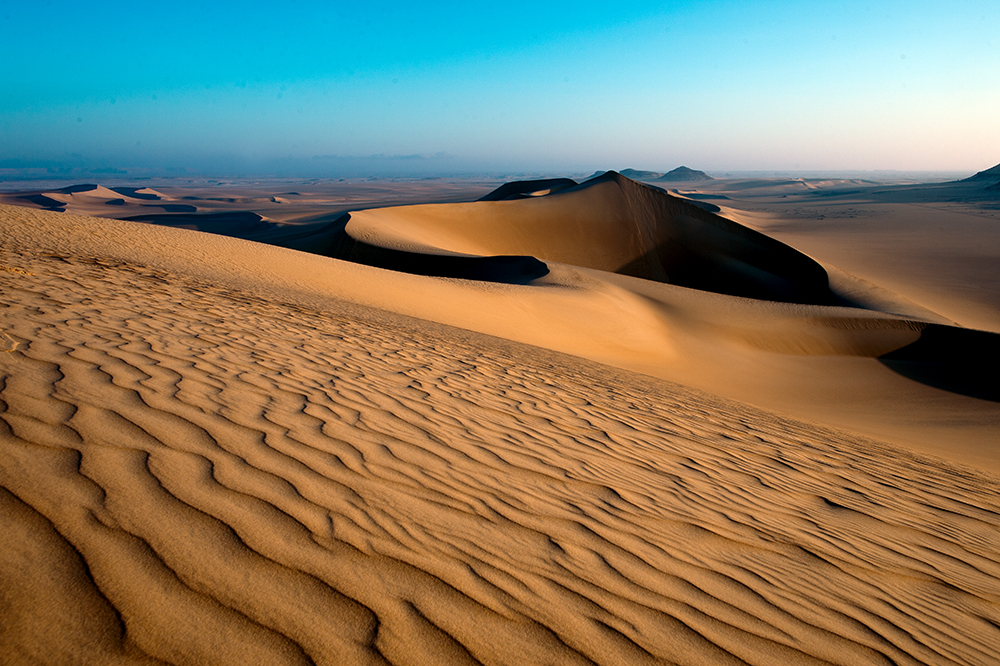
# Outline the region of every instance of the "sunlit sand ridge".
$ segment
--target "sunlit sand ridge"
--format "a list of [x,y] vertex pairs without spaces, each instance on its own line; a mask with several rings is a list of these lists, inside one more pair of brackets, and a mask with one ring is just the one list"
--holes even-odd
[[[808,259],[680,200],[654,202],[676,208],[638,223],[649,194],[613,178],[528,199],[356,212],[323,235],[331,253],[426,252],[537,258],[548,272],[526,281],[468,280],[409,274],[220,236],[8,206],[2,208],[0,477],[4,539],[0,548],[1,646],[10,663],[630,663],[991,663],[1000,646],[1000,489],[989,444],[996,431],[996,403],[964,385],[948,391],[892,370],[887,358],[948,321],[890,294],[830,289]],[[886,410],[888,444],[814,424],[861,400],[877,400],[871,410]],[[665,246],[671,232],[712,250],[698,259],[730,268],[726,283]],[[593,205],[608,205],[604,247],[584,243]],[[949,419],[955,443],[906,445],[908,433],[947,432]],[[812,419],[808,423],[729,400],[734,396]],[[841,425],[876,426],[863,414],[842,416]],[[838,391],[870,385],[869,393],[838,398]]]

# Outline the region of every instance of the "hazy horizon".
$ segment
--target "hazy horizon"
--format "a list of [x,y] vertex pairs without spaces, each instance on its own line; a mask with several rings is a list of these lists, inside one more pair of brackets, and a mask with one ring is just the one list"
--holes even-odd
[[682,164],[709,172],[976,172],[1000,162],[1000,132],[991,109],[1000,108],[1000,88],[991,84],[1000,68],[1000,45],[994,34],[1000,11],[994,2],[970,1],[945,10],[928,2],[847,2],[833,10],[783,1],[753,3],[719,2],[632,3],[622,8],[587,2],[556,10],[517,2],[493,5],[438,4],[433,7],[385,4],[333,7],[318,3],[288,4],[278,12],[253,5],[174,3],[168,11],[143,13],[122,2],[91,7],[61,2],[15,4],[2,10],[5,95],[0,100],[0,170],[44,170],[52,176],[103,173],[110,176],[215,174],[228,176],[353,177],[368,175],[424,176],[514,172],[562,173],[628,168],[664,171]]

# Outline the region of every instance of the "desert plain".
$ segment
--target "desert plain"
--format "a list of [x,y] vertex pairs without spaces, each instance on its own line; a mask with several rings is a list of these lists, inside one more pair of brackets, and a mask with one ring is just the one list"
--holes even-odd
[[634,179],[612,171],[586,179],[255,182],[49,183],[0,189],[0,662],[25,664],[996,664],[1000,657],[1000,167],[958,181],[891,183],[842,178]]

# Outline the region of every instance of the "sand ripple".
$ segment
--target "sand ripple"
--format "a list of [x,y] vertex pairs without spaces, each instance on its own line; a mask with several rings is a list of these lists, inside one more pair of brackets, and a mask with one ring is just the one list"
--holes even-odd
[[7,663],[348,664],[811,664],[987,664],[1000,662],[1000,488],[997,480],[836,432],[778,418],[671,384],[514,343],[345,304],[339,311],[315,312],[128,265],[110,266],[73,258],[8,256],[2,262],[25,272],[2,271],[0,437],[0,600],[0,643]]

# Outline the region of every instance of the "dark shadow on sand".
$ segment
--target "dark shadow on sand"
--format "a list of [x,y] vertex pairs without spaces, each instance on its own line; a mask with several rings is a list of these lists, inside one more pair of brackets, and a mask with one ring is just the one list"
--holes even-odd
[[193,213],[197,212],[197,206],[186,204],[143,204],[144,207],[151,208],[159,208],[168,213]]
[[97,189],[97,184],[78,184],[74,185],[68,186],[55,190],[55,192],[69,194],[92,191]]
[[125,219],[168,226],[192,229],[311,253],[383,269],[417,275],[494,282],[508,284],[526,284],[547,274],[549,270],[544,262],[529,256],[465,256],[428,254],[383,248],[358,241],[350,236],[345,229],[351,215],[345,213],[333,220],[297,225],[276,224],[265,220],[256,213],[242,211],[207,214],[148,214],[133,216]]
[[713,247],[705,243],[686,243],[682,240],[674,239],[615,271],[620,274],[647,279],[649,274],[661,266],[667,277],[659,281],[683,287],[732,296],[777,302],[822,305],[842,305],[841,301],[830,289],[826,273],[817,271],[815,267],[792,256],[775,256],[763,250],[748,251],[738,258],[713,252]]
[[204,232],[253,240],[249,236],[269,229],[277,225],[264,221],[262,217],[256,213],[245,211],[198,214],[192,213],[150,213],[131,216],[122,219],[133,221],[153,223],[164,226],[188,228]]
[[160,200],[161,197],[152,193],[140,193],[136,191],[139,189],[146,189],[144,188],[116,187],[109,189],[121,195],[136,199],[147,200]]
[[65,204],[64,203],[41,194],[34,194],[30,195],[24,195],[17,198],[26,201],[41,207],[46,210],[56,212],[65,212]]
[[950,392],[994,402],[1000,402],[1000,334],[939,324],[929,324],[921,333],[920,338],[916,342],[882,356],[878,360],[888,368],[907,378]]
[[545,191],[555,192],[577,186],[578,182],[567,178],[557,178],[555,179],[546,179],[508,182],[482,197],[477,201],[498,201],[531,198],[535,193]]
[[327,256],[369,266],[417,275],[523,285],[548,274],[549,270],[544,262],[530,256],[507,255],[489,256],[464,256],[427,254],[384,248],[364,243],[352,238],[345,232],[337,236]]

